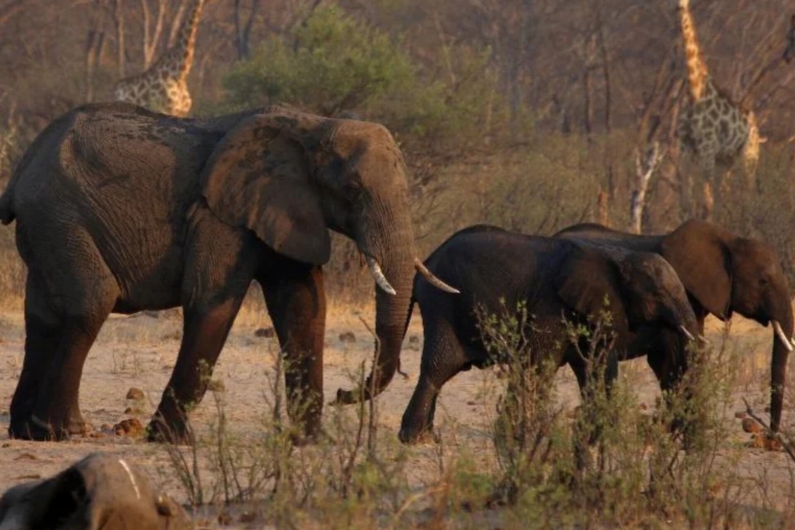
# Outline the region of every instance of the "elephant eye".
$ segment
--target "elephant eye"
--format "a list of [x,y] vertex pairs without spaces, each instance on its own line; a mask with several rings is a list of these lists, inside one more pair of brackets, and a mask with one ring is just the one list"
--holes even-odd
[[760,286],[766,286],[769,282],[767,278],[760,278],[758,282]]

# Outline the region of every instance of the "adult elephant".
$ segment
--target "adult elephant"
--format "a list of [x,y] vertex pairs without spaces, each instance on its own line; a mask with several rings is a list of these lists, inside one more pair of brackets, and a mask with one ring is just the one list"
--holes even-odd
[[[128,313],[182,306],[184,314],[183,334],[176,365],[151,424],[148,438],[190,442],[185,420],[188,408],[203,399],[208,379],[252,279],[258,280],[288,365],[285,374],[291,417],[301,428],[298,439],[311,439],[319,432],[322,406],[323,346],[326,307],[321,266],[330,258],[330,229],[350,237],[364,256],[376,281],[376,333],[381,344],[380,361],[369,376],[377,393],[387,385],[397,368],[416,263],[404,165],[400,152],[389,132],[381,125],[358,121],[329,119],[279,107],[251,111],[204,121],[170,117],[125,103],[83,105],[54,120],[30,145],[0,200],[0,218],[5,225],[15,219],[17,248],[29,269],[25,299],[26,336],[24,365],[11,405],[10,436],[40,440],[63,438],[84,428],[78,405],[79,384],[86,355],[109,312]],[[349,400],[361,394],[348,391]]]
[[[779,430],[782,412],[788,355],[792,351],[793,319],[788,283],[776,254],[770,245],[758,240],[742,237],[716,224],[698,220],[689,220],[670,233],[661,235],[636,235],[613,230],[598,224],[590,223],[574,225],[556,233],[555,237],[607,244],[635,250],[654,252],[662,256],[673,266],[687,291],[702,333],[706,315],[711,314],[724,321],[729,319],[736,312],[765,326],[771,324],[774,330],[771,367],[770,427],[775,433]],[[653,368],[661,353],[656,345],[665,343],[667,338],[649,330],[640,334],[628,353],[629,358],[647,354]],[[655,369],[659,379],[665,375]]]
[[[569,364],[575,373],[582,392],[587,385],[587,364],[580,352],[589,352],[588,338],[582,338],[576,348],[572,343],[561,316],[578,325],[592,326],[592,317],[607,309],[612,315],[612,328],[616,335],[615,350],[625,349],[631,331],[643,325],[673,328],[682,338],[670,357],[680,363],[687,362],[684,350],[697,332],[697,321],[682,285],[670,265],[656,254],[579,244],[573,241],[525,235],[486,225],[477,225],[455,233],[425,260],[426,267],[441,279],[460,287],[461,294],[454,296],[435,290],[419,277],[415,278],[413,297],[420,306],[425,337],[419,378],[410,402],[403,415],[399,437],[405,443],[413,443],[432,430],[436,401],[442,386],[458,373],[474,366],[480,368],[496,362],[483,342],[478,314],[502,315],[524,304],[529,318],[523,331],[529,342],[534,362],[550,357],[558,367]],[[616,375],[614,365],[606,374],[607,382]]]

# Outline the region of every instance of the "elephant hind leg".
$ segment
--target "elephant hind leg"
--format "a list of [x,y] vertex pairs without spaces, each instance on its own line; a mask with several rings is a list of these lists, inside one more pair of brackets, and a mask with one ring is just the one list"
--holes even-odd
[[[36,439],[49,438],[62,439],[67,437],[72,430],[80,430],[83,424],[79,409],[79,388],[85,361],[89,351],[112,308],[118,294],[115,284],[111,279],[95,283],[96,293],[77,302],[63,315],[57,345],[40,386],[30,422],[33,426],[32,437]],[[44,348],[47,344],[38,344]]]
[[26,302],[26,329],[30,334],[25,355],[32,354],[31,363],[40,360],[46,366],[29,372],[30,378],[24,385],[35,379],[38,387],[24,436],[34,439],[63,439],[82,424],[78,406],[80,382],[86,357],[96,337],[120,294],[119,287],[90,235],[75,225],[64,227],[60,225],[37,227],[40,231],[49,230],[51,235],[44,243],[58,242],[58,247],[42,246],[42,240],[36,239],[37,245],[28,245],[32,275],[29,287],[30,303]]
[[[44,284],[41,277],[33,268],[28,274],[26,283],[25,306],[25,341],[23,367],[11,402],[9,436],[13,438],[22,438],[29,437],[28,429],[39,389],[58,347],[62,333],[62,321],[49,307],[42,287]],[[77,414],[79,422],[79,408]],[[75,420],[71,418],[70,424]]]

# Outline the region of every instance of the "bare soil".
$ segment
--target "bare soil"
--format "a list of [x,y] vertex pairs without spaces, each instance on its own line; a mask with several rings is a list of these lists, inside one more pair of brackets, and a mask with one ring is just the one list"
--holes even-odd
[[[163,312],[157,318],[143,314],[109,319],[89,356],[83,374],[80,399],[81,411],[100,434],[59,443],[28,442],[8,439],[9,406],[22,365],[24,334],[22,311],[0,313],[0,492],[21,482],[52,475],[91,452],[107,450],[137,465],[173,497],[185,502],[185,495],[173,474],[164,446],[144,443],[136,436],[118,436],[108,429],[121,420],[137,416],[145,426],[160,397],[175,362],[181,331],[180,311]],[[260,309],[249,309],[239,317],[217,365],[213,379],[222,382],[227,418],[236,430],[255,432],[259,427],[269,396],[268,378],[273,378],[276,339],[261,336],[256,330],[270,327],[270,322]],[[444,387],[436,419],[448,453],[465,451],[486,466],[494,466],[489,429],[495,405],[495,392],[483,392],[498,379],[494,371],[473,369],[456,377]],[[327,404],[335,397],[338,387],[351,388],[353,375],[365,360],[369,369],[374,340],[358,317],[372,321],[373,308],[331,307],[325,342],[325,395]],[[747,445],[751,435],[744,432],[734,412],[744,410],[743,397],[756,404],[756,411],[765,418],[766,395],[761,392],[768,376],[772,330],[735,316],[731,326],[730,345],[742,351],[739,382],[725,420],[731,423],[732,439],[725,442],[732,447]],[[398,376],[378,399],[380,429],[396,435],[403,412],[409,400],[418,374],[422,339],[421,317],[416,311],[402,353],[402,367],[409,375],[408,379]],[[774,505],[783,506],[790,491],[792,466],[784,452],[745,447],[741,466],[748,469],[748,481],[767,491]],[[640,401],[652,409],[659,392],[656,380],[643,359],[621,364],[622,375],[629,377]],[[432,442],[411,448],[411,481],[419,487],[433,478],[437,466],[437,449]],[[569,368],[558,370],[559,396],[568,409],[579,403],[577,385]],[[211,424],[217,411],[209,394],[191,416],[194,425]],[[707,338],[717,344],[723,331],[721,322],[709,320]],[[132,387],[143,391],[145,399],[137,404],[126,397]],[[790,409],[785,409],[784,423],[788,424]]]

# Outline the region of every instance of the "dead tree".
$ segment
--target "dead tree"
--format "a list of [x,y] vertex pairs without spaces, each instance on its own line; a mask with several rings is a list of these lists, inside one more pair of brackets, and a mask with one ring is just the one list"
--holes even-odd
[[640,234],[642,229],[642,219],[648,187],[651,178],[660,165],[664,156],[660,151],[659,142],[654,142],[653,146],[647,150],[645,158],[642,161],[640,152],[636,147],[635,152],[636,176],[636,186],[632,193],[630,208],[630,228],[633,233]]

